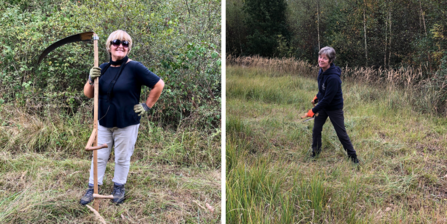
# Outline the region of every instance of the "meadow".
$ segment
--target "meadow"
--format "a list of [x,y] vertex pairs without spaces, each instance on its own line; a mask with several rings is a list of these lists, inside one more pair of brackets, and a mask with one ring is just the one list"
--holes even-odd
[[[79,200],[86,191],[92,154],[84,150],[85,145],[93,128],[91,123],[93,119],[91,114],[92,104],[86,104],[77,114],[64,114],[60,109],[47,109],[45,117],[27,112],[22,109],[8,105],[0,105],[0,191],[0,223],[94,223],[98,221],[94,214],[86,207],[79,204]],[[220,129],[203,130],[191,127],[165,128],[151,118],[145,117],[141,122],[137,143],[131,161],[131,166],[126,187],[126,199],[123,204],[117,206],[109,200],[103,199],[100,203],[99,213],[107,223],[215,223],[220,222],[221,203],[220,144]],[[112,153],[108,163],[103,185],[99,193],[105,195],[111,194],[113,189],[114,154]],[[214,208],[214,212],[209,211],[207,203]]]
[[342,74],[344,102],[345,123],[348,133],[360,159],[360,164],[356,165],[349,160],[328,119],[324,127],[322,153],[315,159],[310,158],[313,121],[304,122],[300,117],[313,106],[310,102],[318,91],[316,79],[317,68],[302,62],[285,63],[285,59],[273,66],[266,60],[246,58],[234,64],[231,59],[227,60],[226,87],[226,223],[445,223],[447,206],[446,188],[447,140],[447,118],[428,109],[435,103],[429,99],[437,93],[409,87],[409,77],[416,77],[418,73],[414,71],[390,72],[388,76],[366,78],[364,67],[362,78],[347,74]]

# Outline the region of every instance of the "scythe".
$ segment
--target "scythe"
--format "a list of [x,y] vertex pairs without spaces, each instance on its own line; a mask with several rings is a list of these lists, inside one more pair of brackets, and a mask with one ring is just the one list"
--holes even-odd
[[[98,106],[99,84],[99,79],[97,78],[94,82],[94,117],[93,130],[91,135],[85,148],[85,150],[89,151],[93,151],[93,161],[94,166],[93,170],[94,176],[94,208],[99,212],[99,201],[95,199],[106,198],[113,198],[113,196],[111,195],[106,196],[98,194],[98,185],[97,162],[97,150],[103,148],[108,148],[107,144],[100,145],[99,147],[97,142],[98,138]],[[98,68],[98,36],[93,32],[84,32],[86,33],[81,33],[67,37],[54,43],[44,50],[40,56],[37,63],[38,64],[42,61],[45,56],[55,49],[63,45],[74,42],[83,41],[89,41],[93,40],[94,44],[94,66]]]

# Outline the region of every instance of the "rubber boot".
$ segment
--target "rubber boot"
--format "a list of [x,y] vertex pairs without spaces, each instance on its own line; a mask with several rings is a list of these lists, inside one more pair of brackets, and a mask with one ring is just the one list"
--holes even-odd
[[[93,185],[90,185],[90,183],[86,192],[82,198],[80,199],[80,203],[81,205],[85,205],[89,203],[94,200],[93,193],[94,195],[94,189]],[[98,192],[99,190],[99,185],[98,187]]]
[[116,184],[115,182],[113,192],[112,194],[114,198],[112,199],[113,203],[118,204],[124,202],[125,198],[125,189],[124,184]]

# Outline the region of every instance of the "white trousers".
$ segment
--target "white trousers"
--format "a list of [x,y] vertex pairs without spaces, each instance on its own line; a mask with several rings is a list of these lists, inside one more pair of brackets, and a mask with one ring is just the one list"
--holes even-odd
[[[98,145],[107,144],[109,148],[105,148],[98,150],[98,185],[102,185],[107,162],[112,148],[114,145],[115,159],[115,166],[113,182],[119,184],[124,184],[126,183],[129,170],[130,166],[130,159],[133,153],[138,134],[139,124],[128,126],[124,128],[107,128],[102,126],[98,124]],[[92,160],[90,172],[89,184],[94,185],[93,172],[93,158]]]

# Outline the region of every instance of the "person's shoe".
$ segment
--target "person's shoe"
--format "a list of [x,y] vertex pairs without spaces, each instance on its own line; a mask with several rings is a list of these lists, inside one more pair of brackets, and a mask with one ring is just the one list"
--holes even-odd
[[[89,186],[86,193],[84,195],[80,200],[80,204],[83,205],[85,205],[89,203],[94,200],[93,194],[94,192],[94,187],[89,185]],[[99,188],[98,186],[98,190],[99,192]]]
[[312,147],[312,152],[311,156],[312,158],[316,158],[321,152],[321,148],[315,147],[316,148]]
[[124,184],[114,184],[114,189],[112,194],[113,196],[113,200],[112,198],[113,203],[118,204],[122,203],[125,199],[125,191]]
[[352,156],[349,156],[349,157],[353,163],[358,164],[359,162],[359,161],[356,155]]

